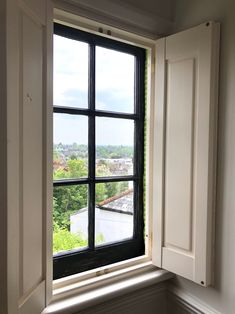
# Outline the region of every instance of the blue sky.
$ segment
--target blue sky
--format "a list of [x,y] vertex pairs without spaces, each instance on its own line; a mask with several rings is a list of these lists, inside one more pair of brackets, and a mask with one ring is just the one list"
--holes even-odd
[[[55,35],[54,38],[54,105],[87,108],[88,104],[88,44],[68,39]],[[133,112],[134,91],[134,57],[130,55],[99,47],[96,48],[96,105],[97,109],[104,109],[113,111],[128,112]],[[133,145],[133,122],[131,121],[106,118],[97,118],[97,135],[96,137],[97,145]],[[57,143],[71,144],[75,142],[79,144],[87,144],[87,136],[88,130],[87,117],[76,117],[68,115],[60,115],[56,114],[54,118],[54,142]]]

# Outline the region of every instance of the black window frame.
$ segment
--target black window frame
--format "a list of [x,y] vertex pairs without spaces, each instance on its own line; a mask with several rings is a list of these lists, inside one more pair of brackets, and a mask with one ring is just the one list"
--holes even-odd
[[[88,231],[89,235],[88,248],[84,249],[79,249],[55,254],[53,258],[53,278],[56,279],[128,259],[143,255],[145,253],[144,232],[144,130],[145,108],[145,70],[146,50],[142,48],[97,35],[74,28],[60,24],[54,22],[54,34],[89,44],[89,60],[88,101],[88,109],[53,106],[53,112],[58,113],[88,116],[88,177],[84,178],[57,180],[53,182],[54,187],[76,185],[84,184],[88,185]],[[95,46],[103,47],[130,54],[135,56],[135,78],[134,113],[128,113],[99,110],[95,109]],[[133,181],[134,189],[134,227],[133,238],[114,243],[101,245],[96,247],[94,242],[95,234],[95,183],[118,182],[120,181]],[[104,117],[119,118],[134,121],[134,166],[133,175],[120,176],[100,177],[95,177],[95,164],[96,160],[95,147],[95,117]]]

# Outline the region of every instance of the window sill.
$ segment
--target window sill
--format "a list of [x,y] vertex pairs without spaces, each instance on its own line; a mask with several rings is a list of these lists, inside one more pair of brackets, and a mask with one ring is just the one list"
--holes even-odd
[[105,274],[97,278],[90,279],[85,283],[74,283],[65,287],[61,287],[54,290],[54,295],[52,303],[43,311],[43,314],[59,314],[74,313],[83,310],[87,308],[134,291],[143,288],[159,283],[172,278],[174,275],[167,271],[154,267],[150,261],[141,265],[132,267],[126,272],[122,274],[117,272],[110,274]]

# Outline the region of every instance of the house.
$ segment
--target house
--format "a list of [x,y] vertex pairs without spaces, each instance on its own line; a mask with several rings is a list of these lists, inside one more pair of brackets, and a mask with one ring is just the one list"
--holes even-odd
[[[153,284],[147,287],[142,283],[142,289],[131,289],[128,282],[117,299],[112,292],[101,296],[102,300],[98,305],[83,299],[83,307],[80,313],[86,314],[99,313],[151,314],[156,313],[165,314],[198,313],[231,314],[235,313],[235,251],[234,247],[235,237],[235,143],[234,139],[235,129],[235,35],[235,2],[231,0],[145,0],[98,0],[59,0],[54,2],[60,7],[66,7],[67,10],[131,32],[154,38],[175,33],[213,19],[221,23],[220,69],[219,90],[218,153],[215,242],[214,286],[205,288],[178,276],[160,284]],[[42,230],[40,213],[30,220],[30,209],[21,206],[25,199],[32,205],[42,207],[42,200],[35,191],[50,190],[50,184],[42,189],[42,147],[34,146],[35,142],[41,143],[43,131],[47,126],[39,121],[42,114],[40,108],[30,107],[35,95],[23,94],[28,109],[36,113],[37,119],[32,120],[25,116],[24,122],[19,117],[19,89],[22,84],[29,86],[36,81],[39,89],[40,77],[36,77],[32,80],[27,80],[27,73],[22,74],[18,85],[19,73],[17,63],[19,52],[17,32],[19,28],[17,6],[30,14],[32,6],[38,15],[44,17],[37,19],[38,23],[44,23],[46,18],[42,12],[41,1],[31,0],[1,0],[0,5],[0,39],[1,43],[0,56],[0,142],[1,146],[0,163],[0,253],[0,314],[19,314],[18,301],[24,305],[31,295],[33,290],[30,279],[35,277],[39,283],[46,270],[36,264],[43,256],[34,248],[43,244],[33,236],[38,230]],[[30,28],[24,20],[24,31],[28,37],[35,49],[34,54],[40,47],[38,41],[30,35]],[[21,313],[37,314],[31,304],[26,308],[22,307]],[[46,284],[43,280],[38,288],[41,292]],[[24,62],[30,62],[30,56],[26,56]],[[62,313],[59,307],[52,313]],[[20,229],[19,224],[23,219],[24,227]],[[24,240],[23,245],[19,245],[19,239]],[[22,169],[26,170],[22,181]],[[23,147],[22,136],[27,145]],[[23,255],[20,266],[18,262]]]
[[[95,231],[98,244],[114,242],[133,237],[133,188],[124,192],[107,199],[102,202],[98,203],[95,209]],[[88,238],[88,208],[84,208],[75,213],[70,216],[70,233],[80,233],[86,238]]]

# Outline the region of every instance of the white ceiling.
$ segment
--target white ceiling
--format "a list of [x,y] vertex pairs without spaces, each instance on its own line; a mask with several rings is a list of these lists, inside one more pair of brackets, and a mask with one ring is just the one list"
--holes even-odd
[[64,0],[65,2],[74,4],[79,7],[80,14],[91,19],[94,17],[94,19],[115,27],[120,27],[122,28],[138,34],[153,38],[158,38],[155,36],[161,36],[169,34],[173,25],[174,13],[174,0],[97,0]]
[[[142,10],[159,16],[170,20],[173,20],[174,10],[174,5],[175,1],[171,0],[117,0],[120,2],[127,3],[133,6],[133,7],[137,7]],[[116,0],[110,0],[113,1],[118,1]]]
[[175,1],[173,0],[97,0],[68,0],[66,1],[76,3],[78,4],[96,8],[101,8],[108,7],[114,5],[118,6],[119,5],[124,7],[133,8],[134,11],[141,11],[148,14],[153,15],[169,20],[173,21],[174,9],[174,5]]

